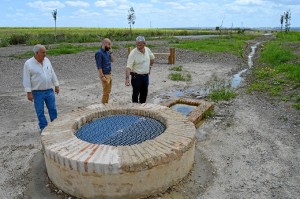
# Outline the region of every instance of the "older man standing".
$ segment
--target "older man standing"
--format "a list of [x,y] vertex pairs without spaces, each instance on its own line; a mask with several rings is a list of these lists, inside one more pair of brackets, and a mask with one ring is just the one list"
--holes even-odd
[[95,53],[95,58],[96,64],[98,71],[99,77],[101,81],[103,89],[102,102],[103,103],[108,103],[111,90],[112,86],[111,64],[114,60],[112,53],[112,49],[111,48],[112,44],[110,39],[106,38],[102,40],[102,45],[100,49]]
[[59,83],[56,75],[52,67],[50,60],[46,56],[46,47],[40,44],[38,44],[33,47],[34,56],[26,61],[24,65],[23,72],[23,85],[27,94],[27,99],[34,102],[35,111],[39,121],[39,126],[42,131],[46,127],[48,123],[44,113],[44,104],[46,104],[51,121],[57,118],[57,113],[55,97],[53,87],[53,85],[55,89],[55,93],[59,94]]
[[126,69],[126,74],[125,85],[128,86],[130,85],[130,81],[129,77],[131,74],[131,84],[133,89],[132,98],[132,102],[135,103],[145,103],[147,98],[149,82],[149,77],[150,71],[155,59],[154,55],[149,48],[145,46],[145,38],[142,36],[138,36],[136,39],[136,48],[133,49],[130,53],[128,57]]

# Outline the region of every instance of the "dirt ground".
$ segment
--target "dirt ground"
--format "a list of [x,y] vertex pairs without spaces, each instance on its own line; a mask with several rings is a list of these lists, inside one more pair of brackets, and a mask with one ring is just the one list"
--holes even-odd
[[[258,94],[251,95],[246,92],[247,81],[243,80],[236,90],[239,96],[228,102],[220,102],[215,105],[215,113],[213,117],[206,119],[202,125],[197,129],[197,141],[194,167],[186,178],[163,193],[148,198],[175,199],[193,199],[207,198],[211,199],[230,198],[282,198],[295,199],[300,197],[300,114],[288,104],[276,102]],[[48,179],[41,149],[40,136],[37,121],[32,103],[27,100],[22,85],[22,70],[25,59],[18,59],[10,56],[32,50],[32,46],[12,46],[0,49],[0,110],[0,137],[0,174],[0,198],[8,199],[15,198],[54,199],[73,198],[54,187]],[[181,65],[185,73],[191,74],[193,80],[189,82],[180,82],[172,81],[167,77],[171,72],[167,63],[167,58],[158,56],[150,76],[149,94],[147,103],[159,103],[171,97],[180,96],[195,98],[203,97],[200,91],[213,81],[230,81],[235,74],[243,69],[248,69],[243,76],[250,76],[251,70],[247,64],[247,54],[258,41],[250,41],[243,58],[234,56],[226,53],[212,54],[176,49],[176,66]],[[96,69],[93,50],[76,54],[56,56],[49,56],[60,82],[60,93],[57,97],[58,114],[70,112],[79,108],[100,102],[102,91]],[[114,42],[119,47],[113,51],[117,61],[113,64],[113,87],[110,102],[131,102],[131,87],[126,87],[124,83],[127,52],[123,42]],[[169,43],[161,41],[152,41],[147,43],[152,46],[152,52],[168,52]],[[84,45],[99,45],[97,42]]]

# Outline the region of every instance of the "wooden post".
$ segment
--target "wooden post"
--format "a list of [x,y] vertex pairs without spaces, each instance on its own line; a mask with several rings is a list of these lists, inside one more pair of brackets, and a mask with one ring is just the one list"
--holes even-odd
[[174,64],[175,62],[175,48],[170,48],[170,52],[169,59],[168,63],[170,64]]
[[128,56],[133,48],[132,47],[128,47]]

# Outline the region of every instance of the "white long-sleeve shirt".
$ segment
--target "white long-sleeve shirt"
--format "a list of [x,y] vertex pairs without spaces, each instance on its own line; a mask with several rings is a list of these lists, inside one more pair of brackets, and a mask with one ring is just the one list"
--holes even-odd
[[30,92],[34,90],[45,90],[50,89],[54,86],[59,86],[59,82],[55,73],[52,67],[50,60],[46,57],[44,58],[43,63],[44,64],[40,64],[34,57],[32,57],[25,62],[23,70],[23,85],[26,92]]

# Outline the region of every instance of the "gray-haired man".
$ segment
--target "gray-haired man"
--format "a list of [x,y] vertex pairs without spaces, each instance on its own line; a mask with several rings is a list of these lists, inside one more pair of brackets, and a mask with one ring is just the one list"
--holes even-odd
[[126,74],[125,85],[128,86],[130,85],[130,81],[129,77],[131,74],[131,84],[133,89],[132,98],[132,102],[135,103],[145,103],[147,98],[149,82],[149,77],[150,71],[155,59],[154,55],[149,48],[145,46],[145,38],[142,36],[138,36],[136,39],[136,48],[133,49],[130,53],[128,57],[126,69]]
[[[46,104],[51,121],[57,118],[57,114],[56,103],[54,92],[58,94],[59,92],[59,82],[57,77],[52,67],[50,60],[46,56],[46,47],[40,44],[38,44],[33,47],[34,56],[26,61],[24,65],[23,72],[23,83],[25,90],[27,93],[27,99],[34,102],[35,111],[39,121],[39,126],[42,131],[46,127],[48,123],[44,113],[44,104]],[[52,90],[54,86],[54,91]]]

